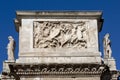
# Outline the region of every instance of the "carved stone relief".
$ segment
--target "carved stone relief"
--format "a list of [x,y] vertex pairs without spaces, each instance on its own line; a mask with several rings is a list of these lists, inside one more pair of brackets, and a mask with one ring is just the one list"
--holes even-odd
[[[33,24],[34,29],[33,32],[34,32],[33,35],[33,47],[36,48],[87,48],[88,46],[88,40],[90,41],[88,37],[89,37],[90,34],[88,33],[90,33],[88,29],[88,28],[87,24],[88,25],[86,21],[72,22],[68,22],[64,21],[60,22],[56,21],[35,21]],[[93,44],[92,41],[91,43]]]

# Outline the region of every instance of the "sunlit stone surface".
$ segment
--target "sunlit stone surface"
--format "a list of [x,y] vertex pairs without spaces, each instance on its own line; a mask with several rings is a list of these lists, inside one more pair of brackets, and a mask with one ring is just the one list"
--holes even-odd
[[[19,51],[18,56],[20,56],[16,60],[11,62],[9,59],[4,62],[3,61],[3,66],[2,79],[7,80],[116,80],[119,75],[119,71],[116,70],[116,67],[115,60],[111,55],[109,42],[106,44],[108,45],[104,44],[105,47],[109,46],[109,51],[107,47],[103,49],[106,50],[104,54],[104,59],[102,59],[101,54],[99,50],[99,37],[98,35],[102,28],[103,19],[102,18],[102,12],[96,11],[17,11],[16,14],[17,14],[17,18],[15,20],[15,24],[17,32],[19,32]],[[104,41],[106,43],[108,39],[109,38],[105,38]],[[109,57],[106,57],[108,52],[110,53]]]

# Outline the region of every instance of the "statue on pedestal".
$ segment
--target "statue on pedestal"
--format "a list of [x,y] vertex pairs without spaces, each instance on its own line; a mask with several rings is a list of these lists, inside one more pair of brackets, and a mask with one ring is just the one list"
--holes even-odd
[[12,36],[9,36],[8,38],[9,42],[7,46],[7,51],[8,57],[8,61],[14,61],[14,52],[15,46],[15,42]]
[[111,58],[112,51],[111,48],[111,42],[109,38],[109,37],[110,36],[108,32],[104,37],[103,43],[104,51],[104,58]]

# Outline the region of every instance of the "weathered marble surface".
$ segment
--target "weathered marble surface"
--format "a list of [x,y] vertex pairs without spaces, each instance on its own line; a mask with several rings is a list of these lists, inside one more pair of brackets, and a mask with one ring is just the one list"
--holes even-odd
[[52,12],[39,12],[39,14],[35,15],[34,12],[29,13],[19,12],[18,10],[17,15],[18,16],[17,19],[15,21],[17,30],[19,30],[19,59],[16,60],[16,62],[21,63],[35,63],[33,62],[42,63],[67,63],[101,63],[101,53],[99,52],[98,39],[98,33],[100,30],[100,29],[102,22],[100,21],[101,19],[101,12],[72,12]]
[[[95,11],[91,12],[82,11],[84,12],[74,11],[59,11],[61,12],[53,11],[33,11],[29,12],[23,11],[17,11],[17,19],[15,19],[16,30],[19,32],[19,58],[15,61],[9,61],[9,60],[14,57],[8,56],[11,57],[7,61],[3,62],[3,66],[2,79],[5,80],[116,80],[119,75],[119,73],[116,69],[115,61],[111,56],[111,51],[109,54],[110,48],[109,41],[108,37],[105,37],[105,41],[108,44],[105,43],[105,54],[107,54],[107,58],[105,58],[103,62],[99,50],[98,32],[100,32],[102,24],[102,13],[98,11],[94,12]],[[9,49],[10,50],[13,52],[13,50]]]
[[18,63],[72,63],[70,64],[75,63],[96,63],[101,64],[101,59],[98,55],[98,57],[92,57],[94,56],[88,57],[73,57],[75,56],[71,57],[57,57],[53,56],[55,57],[21,57],[17,60],[15,61]]
[[114,58],[107,58],[109,59],[104,59],[104,63],[109,66],[110,70],[116,70],[116,62]]
[[110,58],[108,59],[112,58],[112,52],[111,47],[111,43],[110,38],[109,40],[110,34],[108,32],[104,37],[103,42],[104,54],[104,58],[106,59]]
[[[66,20],[68,19],[57,19],[59,20],[53,19],[22,19],[22,26],[19,33],[20,33],[20,56],[21,54],[26,52],[26,54],[27,56],[27,53],[32,52],[43,53],[44,51],[53,52],[57,50],[58,53],[61,52],[62,48],[64,51],[64,49],[68,50],[71,49],[71,51],[75,49],[77,49],[77,52],[82,52],[80,51],[89,52],[98,52],[98,38],[97,34],[98,36],[97,27],[97,21],[95,20],[78,19],[76,19],[78,20],[74,19],[69,20],[71,19]],[[36,28],[41,28],[41,25],[43,25],[43,23],[40,24],[40,21],[41,22],[46,21],[56,22],[54,21],[60,22],[65,21],[69,22],[64,25],[69,25],[73,23],[74,23],[73,26],[74,26],[73,31],[71,28],[71,32],[73,32],[73,33],[68,34],[66,33],[61,34],[60,33],[59,31],[62,29],[59,30],[60,26],[56,26],[59,27],[59,28],[53,30],[57,32],[55,32],[51,31],[51,35],[50,35],[47,37],[42,37],[42,34],[44,34],[45,30],[43,33],[41,30],[42,33],[37,33],[37,29],[38,31],[39,32],[40,32],[39,29],[34,28],[36,27],[36,26],[33,26],[33,22],[39,23],[40,25],[36,25],[40,27],[38,27]],[[75,26],[76,28],[79,24],[83,24],[80,22],[83,21],[87,23],[82,27],[86,27],[86,32],[83,33],[84,34],[84,38],[82,38],[79,36],[83,34],[81,32],[80,34],[80,30],[78,30],[78,33],[76,29],[75,31]],[[64,47],[65,42],[68,43],[69,43],[69,47],[68,44],[66,45],[68,46]],[[55,45],[54,44],[56,45],[54,46],[59,46],[57,47],[50,47],[50,45],[53,46]],[[56,38],[57,33],[61,35],[57,37]],[[55,40],[59,40],[58,41],[58,42],[56,41],[56,44],[55,41]],[[74,35],[74,30],[75,32],[76,30],[76,32]],[[81,40],[85,38],[86,38],[85,40]],[[46,47],[48,47],[49,48],[46,48],[45,47],[46,44]],[[77,39],[76,41],[75,43],[75,39]],[[67,26],[68,28],[70,27],[68,26]],[[58,50],[61,49],[60,51]],[[38,39],[37,37],[38,35]],[[45,40],[42,40],[43,39]],[[80,43],[82,44],[79,44]],[[38,48],[39,47],[41,48]]]
[[79,78],[23,78],[20,80],[100,80],[100,78],[98,77],[79,77],[81,78],[77,77]]
[[12,62],[10,61],[14,62],[14,54],[15,46],[15,42],[12,36],[9,36],[8,38],[9,42],[7,46],[7,48],[8,60],[8,61]]
[[110,36],[110,34],[108,33],[106,34],[105,35],[103,41],[104,55],[104,63],[109,66],[110,70],[116,70],[116,64],[115,60],[112,56],[111,42],[109,38]]

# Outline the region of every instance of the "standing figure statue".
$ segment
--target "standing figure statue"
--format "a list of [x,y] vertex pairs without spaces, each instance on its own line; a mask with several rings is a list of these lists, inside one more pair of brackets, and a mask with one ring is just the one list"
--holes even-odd
[[7,46],[7,49],[8,53],[7,51],[8,55],[8,61],[14,61],[14,52],[15,46],[15,42],[12,36],[9,36],[8,38],[9,42]]
[[108,32],[104,37],[103,43],[104,51],[104,58],[111,58],[112,51],[111,48],[111,43],[109,37],[110,36]]

